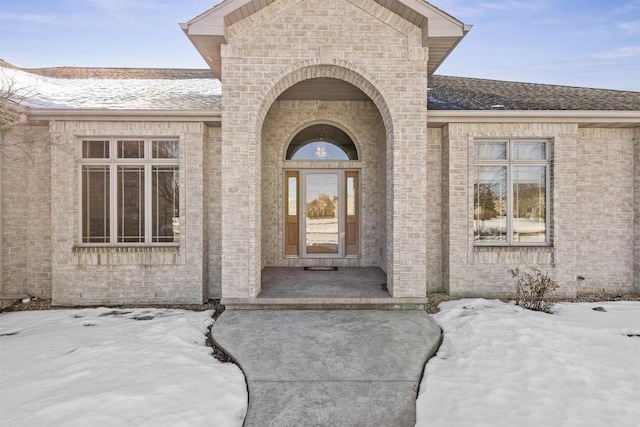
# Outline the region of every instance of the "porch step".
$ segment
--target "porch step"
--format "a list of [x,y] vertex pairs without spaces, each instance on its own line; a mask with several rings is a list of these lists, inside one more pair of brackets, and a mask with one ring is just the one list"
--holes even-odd
[[241,298],[223,298],[220,303],[225,306],[225,309],[234,310],[393,310],[416,309],[423,310],[426,306],[427,302],[427,298],[392,298],[253,298],[249,299]]

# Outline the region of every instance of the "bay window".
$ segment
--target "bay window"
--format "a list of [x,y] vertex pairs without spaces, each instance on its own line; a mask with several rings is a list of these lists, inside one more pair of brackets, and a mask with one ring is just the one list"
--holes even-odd
[[489,141],[476,141],[474,145],[474,243],[490,245],[549,245],[549,184],[550,176],[549,145],[548,141],[528,140],[493,140]]
[[81,233],[80,245],[162,245],[180,243],[179,198],[180,183],[179,174],[179,141],[175,139],[94,139],[81,141],[79,166],[80,178]]

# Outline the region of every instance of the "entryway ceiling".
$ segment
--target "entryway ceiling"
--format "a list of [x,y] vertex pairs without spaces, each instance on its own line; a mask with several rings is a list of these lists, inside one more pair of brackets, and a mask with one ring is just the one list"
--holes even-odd
[[330,78],[314,78],[297,83],[282,93],[277,99],[280,100],[310,100],[333,101],[370,101],[370,99],[366,94],[356,87],[349,83],[338,79]]

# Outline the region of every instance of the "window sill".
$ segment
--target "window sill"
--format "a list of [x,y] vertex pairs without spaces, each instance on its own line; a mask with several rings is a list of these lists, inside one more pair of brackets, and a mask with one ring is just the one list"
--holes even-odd
[[554,264],[555,251],[552,245],[543,245],[511,246],[506,245],[502,246],[495,245],[491,246],[483,245],[474,246],[472,254],[473,263],[481,265],[486,264],[500,264],[504,265],[523,264],[531,265],[550,266]]
[[73,247],[72,252],[75,253],[176,253],[180,251],[180,247],[179,243],[174,245],[148,246],[81,246],[77,245]]
[[472,244],[474,248],[550,248],[554,246],[549,243],[523,243],[512,245],[505,243],[476,243]]
[[553,251],[553,246],[549,244],[510,245],[492,244],[474,244],[472,249],[476,252],[490,252],[494,251],[498,252],[507,252],[530,251]]

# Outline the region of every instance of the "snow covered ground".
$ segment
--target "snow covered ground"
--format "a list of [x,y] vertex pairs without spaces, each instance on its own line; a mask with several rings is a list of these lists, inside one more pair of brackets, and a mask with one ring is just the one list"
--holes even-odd
[[[444,332],[444,341],[436,356],[428,362],[417,402],[417,426],[443,427],[448,426],[581,426],[640,426],[640,302],[562,303],[554,305],[554,315],[528,311],[514,305],[492,300],[477,299],[453,301],[441,304],[441,312],[434,316]],[[594,307],[603,307],[606,312],[594,311]]]
[[98,308],[88,309],[0,313],[0,426],[241,426],[246,412],[247,394],[243,373],[234,364],[222,364],[212,356],[205,337],[213,313],[160,309],[120,310]]
[[[47,426],[241,426],[246,409],[247,397],[243,375],[235,365],[218,363],[205,343],[205,333],[212,321],[210,312],[152,309],[119,310],[99,308],[88,309],[0,313],[0,423],[1,427],[30,425]],[[553,315],[524,310],[514,305],[492,300],[477,299],[444,302],[435,318],[445,332],[444,341],[438,353],[427,365],[417,403],[417,426],[498,426],[637,426],[640,419],[640,302],[555,304]],[[603,307],[606,311],[594,311],[593,307]]]

